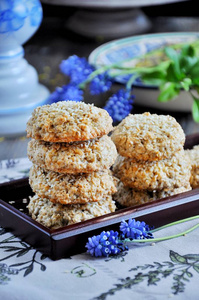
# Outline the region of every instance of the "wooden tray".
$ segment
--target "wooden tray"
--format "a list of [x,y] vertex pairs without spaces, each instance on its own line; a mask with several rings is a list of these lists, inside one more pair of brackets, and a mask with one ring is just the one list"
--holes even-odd
[[[98,234],[103,230],[118,230],[119,224],[122,220],[127,220],[134,217],[137,220],[144,221],[148,224],[156,227],[164,225],[167,223],[199,214],[199,188],[194,190],[169,197],[157,200],[151,203],[129,208],[118,209],[116,212],[72,225],[66,226],[60,229],[50,230],[32,219],[28,214],[26,206],[30,195],[34,195],[26,178],[6,183],[0,184],[0,225],[22,239],[54,260],[86,251],[85,247],[88,237]],[[186,141],[185,148],[190,148],[199,143],[199,134],[187,136]]]

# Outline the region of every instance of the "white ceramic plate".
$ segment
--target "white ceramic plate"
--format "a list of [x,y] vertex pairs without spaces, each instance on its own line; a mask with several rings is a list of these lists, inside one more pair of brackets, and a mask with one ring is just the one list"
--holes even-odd
[[[175,33],[167,33],[151,34],[135,36],[116,40],[106,43],[97,48],[90,54],[89,58],[89,62],[98,68],[103,65],[108,65],[126,60],[130,60],[129,64],[130,63],[133,67],[137,62],[139,57],[148,53],[152,50],[159,49],[167,45],[182,43],[190,43],[195,40],[199,39],[199,33],[195,32],[179,32]],[[138,81],[133,84],[133,92],[135,96],[134,102],[139,105],[151,107],[165,110],[180,111],[188,112],[191,111],[192,103],[192,99],[190,95],[186,92],[182,91],[178,97],[174,100],[164,103],[158,102],[157,99],[159,92],[158,86],[150,86],[144,84],[138,80]],[[117,83],[123,84],[127,81],[127,76],[121,76],[116,78]],[[115,83],[114,88],[118,88]]]

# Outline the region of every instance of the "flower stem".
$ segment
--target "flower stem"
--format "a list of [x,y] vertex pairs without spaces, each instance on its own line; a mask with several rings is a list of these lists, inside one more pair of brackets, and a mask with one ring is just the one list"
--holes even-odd
[[150,239],[133,240],[125,240],[125,242],[138,243],[151,243],[158,242],[171,239],[186,235],[188,233],[194,230],[199,227],[199,223],[195,225],[187,230],[177,234],[163,237]]
[[117,69],[126,69],[126,68],[118,64],[112,64],[104,66],[103,66],[97,69],[90,74],[86,80],[81,83],[80,82],[79,88],[84,89],[87,83],[90,83],[88,82],[92,81],[92,79],[98,75],[102,74],[103,73],[108,70],[116,68]]
[[138,76],[138,74],[133,74],[128,81],[126,85],[127,90],[130,90],[133,83],[137,78]]
[[199,215],[198,215],[191,217],[176,221],[165,225],[149,231],[152,232],[152,233],[163,229],[171,226],[179,224],[185,222],[193,220],[199,218]]
[[98,75],[102,74],[107,71],[110,70],[111,70],[111,74],[108,75],[113,78],[117,76],[132,74],[134,76],[130,79],[132,80],[131,86],[135,79],[143,74],[152,72],[157,71],[160,69],[164,69],[168,67],[169,61],[165,61],[161,62],[158,66],[144,67],[139,67],[135,66],[135,67],[128,66],[124,66],[123,63],[126,61],[122,61],[120,62],[100,67],[91,73],[86,80],[81,83],[80,83],[78,87],[81,89],[84,89],[87,84],[92,81],[92,79],[96,77]]

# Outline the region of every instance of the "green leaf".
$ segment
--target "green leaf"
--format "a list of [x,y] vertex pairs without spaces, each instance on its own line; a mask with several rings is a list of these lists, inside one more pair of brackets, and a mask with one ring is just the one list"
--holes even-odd
[[170,258],[173,262],[182,264],[186,264],[187,263],[187,259],[183,256],[179,255],[178,253],[171,250],[170,251]]
[[180,78],[181,77],[181,73],[180,66],[179,56],[177,52],[177,51],[170,47],[166,47],[165,50],[166,55],[171,59],[172,63],[170,65],[173,75],[174,75],[174,73],[176,78]]
[[163,277],[165,277],[165,278],[173,273],[174,270],[172,269],[167,269],[162,272]]
[[24,274],[24,277],[30,274],[33,270],[33,264],[31,264],[26,270]]
[[175,68],[173,64],[171,63],[168,68],[167,70],[166,79],[165,77],[166,81],[171,82],[179,82],[179,80],[180,80],[184,77],[182,76],[176,75]]
[[155,72],[147,73],[142,75],[142,79],[145,84],[152,85],[160,86],[161,84],[165,82],[165,74],[163,72],[159,71],[153,71]]
[[199,265],[194,265],[193,267],[195,271],[199,273]]
[[156,277],[152,277],[154,276],[148,278],[148,285],[156,285],[157,282],[161,280],[160,279]]
[[22,250],[18,253],[16,257],[19,257],[24,255],[30,251],[28,250],[24,249]]
[[198,58],[196,57],[192,57],[186,56],[188,57],[182,57],[180,61],[180,65],[181,71],[182,72],[186,74],[188,74],[190,71],[191,73],[191,71],[195,64],[197,64],[198,60]]
[[157,66],[138,69],[136,71],[145,83],[149,84],[153,84],[158,86],[164,82],[168,81],[166,80],[167,70],[170,64],[170,62],[166,61],[167,62],[163,62],[158,65]]
[[188,56],[192,57],[196,55],[196,53],[195,49],[192,45],[186,44],[188,45],[184,45],[181,50],[181,55],[184,56]]
[[190,88],[192,84],[192,80],[189,78],[185,78],[181,81],[181,85],[185,91],[189,91]]
[[45,271],[46,270],[46,266],[42,264],[41,265],[40,267],[41,271]]
[[191,272],[187,271],[186,274],[189,278],[193,277],[193,274]]
[[161,102],[168,102],[170,100],[174,99],[180,92],[180,88],[176,87],[176,84],[172,82],[168,82],[166,83],[160,87],[160,93],[158,97],[158,101]]
[[198,79],[199,75],[199,59],[197,59],[197,61],[192,67],[189,71],[189,76],[192,80],[193,82]]
[[192,115],[195,122],[199,123],[199,100],[197,99],[193,96],[192,95],[193,99],[192,111]]
[[187,259],[194,260],[198,261],[199,259],[199,254],[188,254],[183,256],[187,258]]
[[197,91],[199,91],[199,77],[197,78],[193,78],[193,88]]
[[184,277],[181,279],[187,282],[190,282],[188,281],[190,280],[185,277]]

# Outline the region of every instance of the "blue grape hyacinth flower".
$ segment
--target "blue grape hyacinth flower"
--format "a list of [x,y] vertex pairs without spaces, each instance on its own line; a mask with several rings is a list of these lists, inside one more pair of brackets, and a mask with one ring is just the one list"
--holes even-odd
[[71,100],[69,101],[74,101],[78,102],[83,101],[83,91],[76,86],[72,84],[67,84],[69,85],[64,85],[61,87],[57,87],[55,91],[50,95],[49,100],[50,103],[61,101],[66,101]]
[[112,231],[103,231],[99,235],[88,238],[88,242],[86,244],[87,252],[93,256],[98,257],[105,256],[105,257],[118,255],[123,251],[128,250],[128,246],[124,244],[129,242],[133,242],[133,240],[137,240],[150,239],[154,239],[153,235],[150,231],[152,228],[144,222],[137,221],[134,219],[129,219],[128,222],[124,221],[120,222],[120,232],[111,230]]
[[90,83],[89,90],[90,88],[90,93],[93,95],[97,95],[109,91],[112,85],[112,81],[107,72],[103,72],[105,73],[100,74],[95,77],[94,78]]
[[[88,86],[88,90],[91,95],[98,95],[102,93],[105,93],[110,90],[114,81],[114,76],[107,70],[107,66],[96,69],[88,62],[86,58],[81,58],[76,55],[72,55],[67,59],[62,61],[59,67],[61,72],[69,78],[69,84],[58,88],[51,94],[49,99],[51,103],[61,101],[65,101],[69,100],[74,101],[83,101],[83,95],[86,89],[87,84]],[[106,110],[112,118],[114,123],[118,123],[127,116],[129,115],[133,107],[133,103],[134,95],[131,94],[131,80],[126,83],[125,88],[119,90],[109,98],[105,105],[106,106],[101,107]]]
[[131,94],[130,90],[121,89],[118,91],[113,95],[109,98],[104,108],[109,114],[112,118],[114,123],[115,122],[119,122],[127,116],[131,112],[133,105],[133,100],[134,96],[131,96]]
[[85,81],[88,77],[94,70],[94,68],[90,65],[86,59],[85,57],[81,58],[76,55],[72,55],[67,59],[62,61],[59,67],[61,72],[69,77],[70,77],[70,83],[77,85]]
[[98,257],[103,256],[107,257],[110,255],[116,255],[123,251],[128,249],[127,247],[123,245],[123,244],[119,239],[118,237],[119,235],[117,231],[110,230],[112,231],[103,231],[100,235],[94,236],[89,238],[87,244],[86,242],[87,253],[91,254],[93,256]]
[[120,226],[120,230],[123,235],[124,238],[134,239],[138,239],[153,238],[153,236],[151,232],[150,231],[150,227],[144,222],[137,221],[134,219],[129,219],[128,222],[124,221],[121,222]]

